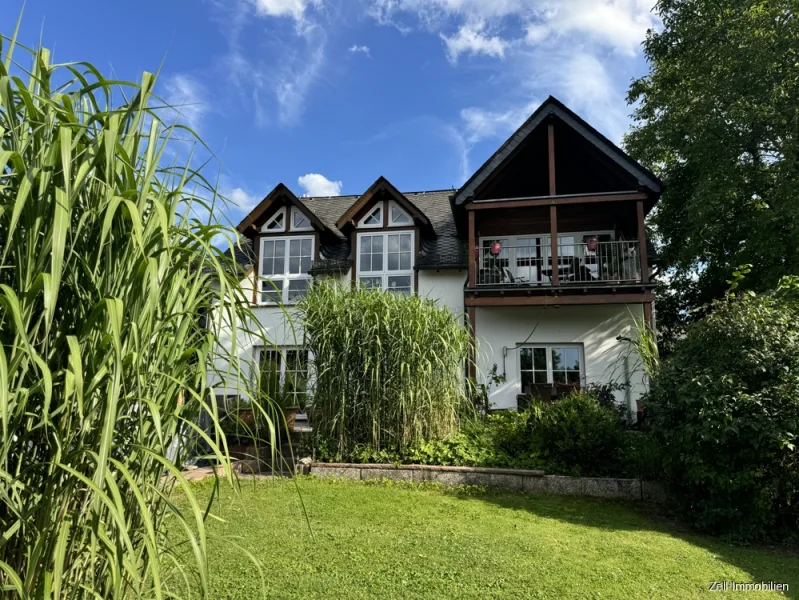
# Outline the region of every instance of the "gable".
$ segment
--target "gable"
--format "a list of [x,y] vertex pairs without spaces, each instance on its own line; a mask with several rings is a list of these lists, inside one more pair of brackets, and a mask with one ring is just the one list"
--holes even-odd
[[375,207],[380,205],[380,218],[391,227],[391,208],[395,206],[411,219],[410,225],[416,224],[434,234],[430,220],[409,198],[397,190],[388,180],[381,176],[336,222],[336,227],[340,230],[350,228],[354,225],[362,227],[378,226],[376,223],[368,223],[369,219],[374,220]]
[[645,188],[656,194],[660,193],[663,185],[656,177],[552,96],[539,108],[464,185],[456,194],[455,205],[461,205],[470,199],[550,196],[548,165],[549,124],[553,125],[556,174],[556,187],[558,195],[627,191]]
[[[331,232],[330,228],[326,225],[294,194],[285,185],[281,183],[265,197],[247,217],[237,226],[237,230],[245,236],[252,236],[259,232],[283,232],[316,230],[320,232]],[[297,228],[294,223],[302,223],[303,227]],[[298,213],[305,219],[296,219]]]

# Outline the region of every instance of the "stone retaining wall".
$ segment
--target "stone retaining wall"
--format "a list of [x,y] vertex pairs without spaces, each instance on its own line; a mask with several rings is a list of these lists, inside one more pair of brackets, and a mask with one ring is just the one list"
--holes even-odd
[[543,471],[466,467],[454,467],[413,465],[314,463],[305,466],[304,473],[324,477],[333,477],[359,480],[376,479],[419,482],[427,481],[440,483],[445,486],[472,485],[488,486],[519,491],[567,495],[576,495],[635,500],[663,503],[667,501],[666,491],[660,483],[641,481],[637,479],[587,478],[546,475]]

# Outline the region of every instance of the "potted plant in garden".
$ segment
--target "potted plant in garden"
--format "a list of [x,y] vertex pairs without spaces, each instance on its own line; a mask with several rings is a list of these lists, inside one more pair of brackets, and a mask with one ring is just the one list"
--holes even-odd
[[296,417],[301,410],[297,402],[297,398],[293,394],[285,393],[280,393],[278,399],[278,403],[282,410],[286,425],[289,430],[293,430],[296,424]]

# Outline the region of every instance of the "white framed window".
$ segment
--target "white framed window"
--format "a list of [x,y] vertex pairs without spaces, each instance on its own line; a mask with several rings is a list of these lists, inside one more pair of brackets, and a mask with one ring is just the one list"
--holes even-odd
[[389,204],[389,226],[392,227],[413,226],[413,220],[396,202],[392,201]]
[[297,406],[301,397],[309,396],[308,369],[309,358],[308,351],[294,347],[271,347],[255,346],[255,363],[261,371],[261,381],[262,389],[274,399],[281,393],[290,397],[292,406]]
[[261,229],[262,232],[282,232],[286,231],[286,211],[285,207],[278,210],[272,217]]
[[383,202],[378,202],[373,209],[357,224],[361,228],[378,228],[383,227]]
[[520,378],[522,393],[526,392],[531,386],[553,384],[579,384],[584,381],[585,372],[582,346],[573,344],[544,344],[519,347],[519,356]]
[[296,302],[305,295],[311,282],[311,277],[308,272],[312,264],[314,253],[314,236],[306,237],[273,237],[261,239],[259,281],[259,304],[288,304]]
[[360,286],[380,289],[410,295],[414,292],[413,281],[414,231],[391,233],[364,233],[358,234],[358,247],[357,268],[358,282]]
[[294,207],[291,212],[292,217],[291,222],[291,229],[294,231],[307,231],[313,229],[309,218],[301,211],[298,208]]

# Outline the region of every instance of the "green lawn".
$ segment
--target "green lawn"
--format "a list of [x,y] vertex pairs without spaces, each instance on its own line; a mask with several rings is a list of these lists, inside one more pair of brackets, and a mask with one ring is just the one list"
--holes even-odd
[[[261,580],[257,570],[235,544],[247,549],[263,563],[267,597],[276,599],[423,598],[686,598],[706,596],[710,580],[789,582],[788,597],[799,598],[799,557],[790,553],[732,546],[721,541],[677,530],[622,504],[595,499],[383,485],[300,478],[298,484],[313,532],[311,537],[295,484],[288,481],[244,481],[240,497],[224,486],[214,513],[228,522],[211,521],[212,598],[249,600],[261,596]],[[715,597],[740,597],[744,592],[711,594]],[[197,484],[200,495],[207,497],[209,484]],[[748,592],[745,597],[779,595]]]

